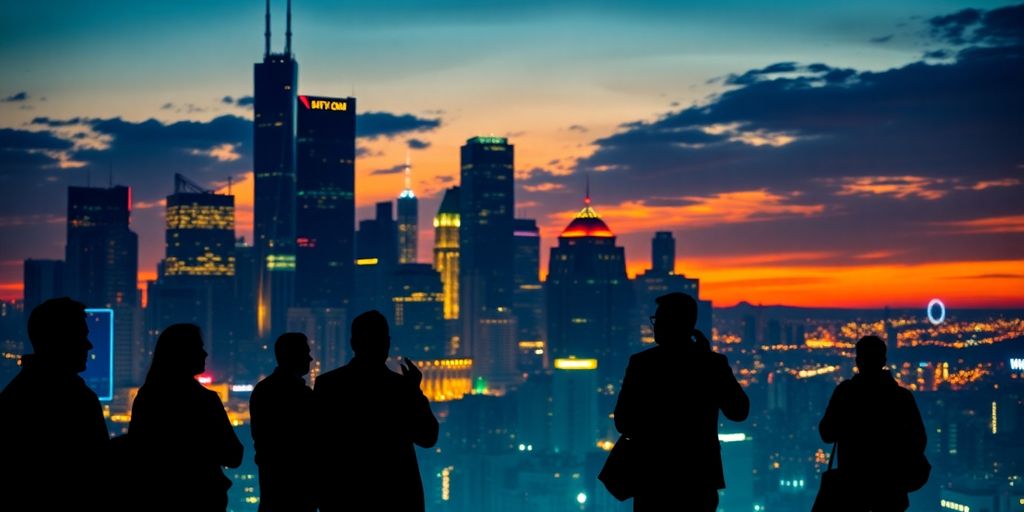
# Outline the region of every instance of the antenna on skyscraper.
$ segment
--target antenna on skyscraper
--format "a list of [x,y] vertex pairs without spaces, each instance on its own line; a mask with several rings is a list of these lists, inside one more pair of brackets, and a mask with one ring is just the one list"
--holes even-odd
[[586,180],[585,191],[586,195],[585,196],[585,204],[588,205],[591,203],[590,192],[590,185],[589,172],[585,173]]
[[265,57],[269,56],[270,52],[271,36],[270,21],[270,0],[266,0],[265,27]]
[[404,171],[404,175],[405,190],[411,190],[411,168],[409,152],[407,149],[405,167]]
[[291,55],[291,39],[292,35],[291,28],[291,0],[287,0],[287,4],[286,27],[286,39],[285,54],[289,56]]

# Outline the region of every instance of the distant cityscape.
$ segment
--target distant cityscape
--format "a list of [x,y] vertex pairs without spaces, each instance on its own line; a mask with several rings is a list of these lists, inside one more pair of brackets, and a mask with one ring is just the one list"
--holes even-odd
[[625,249],[616,243],[615,219],[600,216],[600,198],[581,182],[579,210],[559,235],[541,281],[541,234],[535,219],[515,217],[515,144],[507,137],[470,136],[461,147],[460,181],[445,191],[434,218],[433,261],[419,261],[419,203],[406,162],[405,185],[393,201],[377,202],[373,219],[355,219],[356,98],[300,92],[298,62],[291,50],[290,11],[285,45],[281,53],[271,51],[269,12],[264,57],[254,65],[254,240],[236,237],[235,195],[213,191],[182,174],[167,177],[165,256],[143,290],[139,288],[138,236],[131,230],[132,184],[67,188],[66,251],[63,260],[25,259],[23,300],[0,302],[0,387],[17,375],[22,355],[31,351],[24,328],[29,311],[47,298],[68,296],[84,302],[98,321],[110,320],[111,329],[94,328],[89,383],[110,388],[103,408],[112,434],[126,433],[133,402],[163,328],[180,322],[199,324],[210,356],[200,382],[219,393],[246,448],[244,465],[232,471],[229,510],[257,510],[259,489],[249,426],[248,399],[254,385],[273,370],[273,341],[285,331],[306,332],[315,358],[309,380],[350,360],[349,323],[358,313],[376,308],[391,325],[392,355],[417,360],[424,375],[422,386],[442,424],[437,448],[418,451],[428,510],[460,512],[623,511],[632,507],[610,496],[595,478],[618,435],[610,417],[629,355],[655,343],[649,320],[656,296],[679,291],[699,299],[698,328],[711,337],[714,350],[726,355],[753,404],[749,421],[719,425],[727,484],[718,510],[729,512],[810,510],[830,448],[819,440],[817,426],[835,384],[854,375],[853,345],[862,335],[877,334],[889,344],[889,366],[902,386],[914,391],[928,432],[928,457],[934,467],[928,486],[911,496],[913,510],[1009,512],[1024,507],[1024,310],[959,310],[922,304],[920,308],[861,310],[752,305],[716,307],[700,293],[700,279],[677,268],[676,239],[671,231],[652,232],[650,267],[636,276],[627,275]]

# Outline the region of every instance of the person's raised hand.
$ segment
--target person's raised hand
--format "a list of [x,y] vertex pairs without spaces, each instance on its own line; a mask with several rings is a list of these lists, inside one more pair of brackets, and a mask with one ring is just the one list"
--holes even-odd
[[400,366],[402,370],[402,375],[409,383],[417,388],[419,388],[422,378],[422,373],[414,363],[408,357],[403,357]]

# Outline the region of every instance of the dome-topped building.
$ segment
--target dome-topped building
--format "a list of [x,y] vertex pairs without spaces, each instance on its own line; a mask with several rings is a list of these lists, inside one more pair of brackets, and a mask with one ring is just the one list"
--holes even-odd
[[624,248],[616,245],[615,235],[594,209],[588,191],[583,207],[566,227],[558,238],[558,246],[551,249],[546,287],[548,319],[548,339],[551,352],[555,358],[576,357],[598,359],[598,370],[603,381],[616,382],[620,378],[631,347],[638,338],[631,327],[631,317],[634,300],[633,290],[627,275]]

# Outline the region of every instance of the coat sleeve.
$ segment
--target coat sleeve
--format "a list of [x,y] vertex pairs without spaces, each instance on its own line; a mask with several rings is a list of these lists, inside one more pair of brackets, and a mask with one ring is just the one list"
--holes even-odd
[[717,388],[721,390],[719,406],[725,417],[732,421],[738,422],[743,421],[749,416],[750,403],[748,397],[735,377],[726,357],[716,353],[716,361],[719,366],[720,381]]
[[823,442],[828,443],[835,443],[843,436],[842,429],[844,423],[842,417],[842,412],[844,408],[843,400],[844,390],[841,383],[834,391],[829,401],[824,415],[819,424],[819,433]]
[[626,369],[622,384],[619,391],[614,411],[614,423],[616,428],[621,434],[626,436],[635,435],[635,429],[637,423],[635,397],[637,383],[635,375],[637,370],[634,362],[634,358],[631,357]]
[[418,387],[409,392],[411,399],[410,409],[411,415],[409,426],[411,427],[410,436],[412,440],[415,444],[424,448],[429,448],[434,446],[438,440],[439,432],[439,424],[430,407],[429,401]]
[[211,413],[215,420],[214,433],[215,437],[214,446],[217,459],[220,465],[232,468],[239,467],[242,461],[243,453],[243,446],[234,431],[223,405],[216,394],[212,394]]

